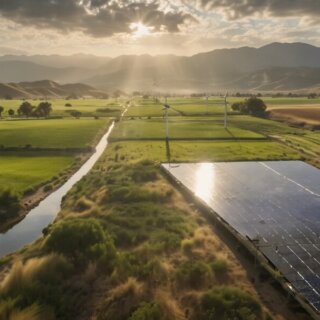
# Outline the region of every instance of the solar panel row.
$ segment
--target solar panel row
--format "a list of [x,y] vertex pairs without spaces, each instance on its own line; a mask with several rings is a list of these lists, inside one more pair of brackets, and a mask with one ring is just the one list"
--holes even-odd
[[254,242],[259,250],[271,261],[292,284],[316,309],[320,312],[320,170],[300,161],[272,161],[268,162],[201,163],[195,164],[181,164],[173,167],[169,164],[163,164],[164,168],[191,191],[200,198],[238,232],[244,237]]

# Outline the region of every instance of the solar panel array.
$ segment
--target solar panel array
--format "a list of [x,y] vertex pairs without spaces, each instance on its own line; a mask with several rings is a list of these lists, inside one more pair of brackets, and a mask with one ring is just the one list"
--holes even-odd
[[244,237],[249,238],[266,257],[272,262],[291,283],[309,302],[316,309],[320,312],[320,170],[300,161],[269,161],[267,162],[245,162],[182,164],[177,165],[163,164],[164,168],[192,192],[199,197],[230,225]]

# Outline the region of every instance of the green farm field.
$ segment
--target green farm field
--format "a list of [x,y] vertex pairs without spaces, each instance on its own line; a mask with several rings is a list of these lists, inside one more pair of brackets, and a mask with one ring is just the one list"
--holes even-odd
[[63,171],[69,168],[74,162],[75,158],[71,156],[26,156],[20,155],[12,156],[0,155],[0,166],[1,170],[0,179],[0,189],[8,189],[21,194],[28,189],[35,187],[49,180]]
[[29,144],[31,147],[48,148],[83,148],[87,146],[91,146],[96,139],[98,133],[107,127],[109,120],[103,119],[82,118],[80,119],[61,119],[39,120],[10,120],[0,121],[0,145],[7,147],[20,147],[22,148]]
[[[290,148],[284,146],[275,142],[267,141],[255,142],[257,141],[241,141],[237,142],[215,141],[173,141],[169,143],[170,153],[170,160],[173,162],[186,162],[209,161],[234,161],[267,160],[277,160],[300,159],[299,154]],[[124,163],[131,162],[135,162],[143,160],[149,160],[159,162],[164,162],[168,161],[167,147],[165,141],[123,141],[111,143],[107,149],[104,157],[101,161],[108,161],[109,154],[108,150],[115,150],[117,154],[117,158]]]
[[[171,117],[169,120],[169,135],[171,139],[232,139],[266,139],[263,135],[231,125],[226,130],[223,125],[223,119],[218,117],[210,118]],[[165,120],[160,118],[153,118],[155,119],[143,120],[133,120],[121,121],[115,128],[111,138],[120,140],[143,139],[163,139],[165,136]]]
[[[224,97],[209,97],[207,106],[206,99],[202,97],[196,98],[191,98],[171,97],[167,99],[167,103],[177,111],[172,110],[168,111],[170,116],[178,116],[183,115],[187,116],[218,115],[222,115],[224,112]],[[158,103],[153,99],[135,99],[134,104],[125,115],[128,117],[162,117],[164,114],[163,108],[164,98],[162,97]],[[294,107],[313,106],[320,106],[320,99],[296,98],[279,98],[265,97],[263,99],[269,108],[282,108],[286,106]],[[244,100],[246,98],[240,97],[228,97],[228,112],[232,114],[231,105],[235,102],[239,102]]]
[[[77,110],[82,112],[83,116],[92,116],[96,115],[102,117],[106,115],[106,113],[101,112],[97,112],[97,109],[101,109],[106,108],[110,109],[106,116],[115,116],[119,115],[122,109],[122,103],[114,99],[78,99],[74,100],[56,99],[49,99],[48,102],[52,104],[52,111],[51,115],[56,116],[70,117],[69,111],[73,110]],[[10,109],[17,111],[23,100],[0,100],[0,105],[4,107],[5,111],[4,111],[3,115],[7,116],[7,111]],[[33,105],[38,105],[43,100],[27,100]],[[71,107],[66,107],[65,104],[71,104]]]

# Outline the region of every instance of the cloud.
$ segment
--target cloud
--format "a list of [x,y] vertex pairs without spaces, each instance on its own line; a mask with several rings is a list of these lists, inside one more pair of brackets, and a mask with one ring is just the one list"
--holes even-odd
[[200,5],[204,8],[212,10],[221,8],[229,20],[235,20],[251,16],[257,14],[266,14],[275,17],[307,17],[314,23],[320,23],[320,0],[236,0],[238,1],[230,0],[199,0]]
[[58,30],[62,32],[81,31],[86,34],[96,37],[109,37],[119,33],[131,33],[130,24],[137,22],[141,22],[149,26],[153,27],[155,31],[165,31],[170,33],[174,33],[180,31],[180,26],[195,20],[191,15],[179,10],[162,10],[160,0],[145,1],[135,0],[64,0],[0,0],[0,16],[22,25]]

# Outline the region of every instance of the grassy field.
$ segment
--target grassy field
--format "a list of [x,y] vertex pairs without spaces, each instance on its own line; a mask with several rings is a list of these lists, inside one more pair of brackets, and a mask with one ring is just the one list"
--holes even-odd
[[[173,117],[169,119],[169,135],[171,139],[240,139],[265,139],[265,137],[260,134],[251,131],[238,128],[232,125],[230,125],[226,130],[223,125],[223,119],[218,117],[212,118]],[[121,121],[116,127],[112,134],[112,138],[117,139],[163,139],[166,133],[165,128],[166,124],[165,119],[155,118],[156,119],[142,120],[133,120]]]
[[[206,99],[202,97],[198,98],[168,97],[166,102],[177,111],[172,110],[168,111],[170,116],[178,116],[183,115],[187,116],[204,115],[222,115],[224,111],[224,97],[209,97],[207,106]],[[134,106],[130,109],[126,115],[128,117],[162,117],[164,114],[163,107],[164,99],[162,96],[158,102],[151,98],[146,99],[136,98],[134,101]],[[320,99],[296,98],[278,98],[264,97],[263,99],[270,109],[275,108],[313,106],[320,106]],[[229,114],[231,111],[231,105],[235,102],[243,101],[246,98],[240,97],[228,97],[228,106]]]
[[[299,159],[300,157],[298,153],[291,149],[274,142],[267,141],[263,142],[247,141],[232,142],[220,141],[171,141],[169,145],[170,158],[171,162],[185,162],[218,161],[273,160],[278,160]],[[110,144],[110,148],[114,149],[118,161],[121,163],[135,162],[141,159],[149,160],[159,162],[168,162],[168,149],[165,142],[157,141],[123,141],[121,142],[115,142]],[[106,157],[109,157],[107,152]],[[110,158],[108,160],[115,160]]]
[[12,120],[0,121],[0,145],[7,147],[18,147],[22,148],[29,144],[31,147],[48,148],[83,148],[92,145],[99,131],[103,130],[108,124],[109,120],[103,119],[82,118],[80,119],[62,119],[40,120]]
[[[56,116],[70,117],[69,111],[73,110],[77,110],[82,112],[83,116],[115,116],[119,115],[122,108],[122,101],[114,99],[79,99],[75,100],[55,99],[50,99],[48,100],[52,105],[52,111],[51,115]],[[17,110],[23,101],[21,100],[0,100],[0,105],[5,108],[3,115],[7,116],[7,111],[10,109]],[[107,107],[111,111],[106,113],[98,112],[97,113],[97,109],[102,109]],[[37,105],[43,100],[27,100],[33,105]],[[71,104],[71,107],[66,107],[65,104]]]
[[[224,111],[223,100],[220,98],[213,98],[209,99],[207,107],[205,99],[201,98],[194,99],[194,98],[185,99],[181,98],[168,98],[166,102],[176,110],[169,110],[169,116],[179,116],[184,115],[188,116],[197,115],[204,115],[208,114],[211,115],[222,114]],[[157,102],[152,99],[135,99],[133,108],[132,106],[126,115],[128,117],[161,117],[164,115],[163,106],[164,100],[162,97],[161,102]]]
[[75,160],[73,156],[47,156],[49,157],[42,156],[10,156],[0,155],[0,166],[1,170],[0,179],[0,190],[8,189],[21,194],[26,190],[34,187],[42,183],[47,181],[72,165]]

